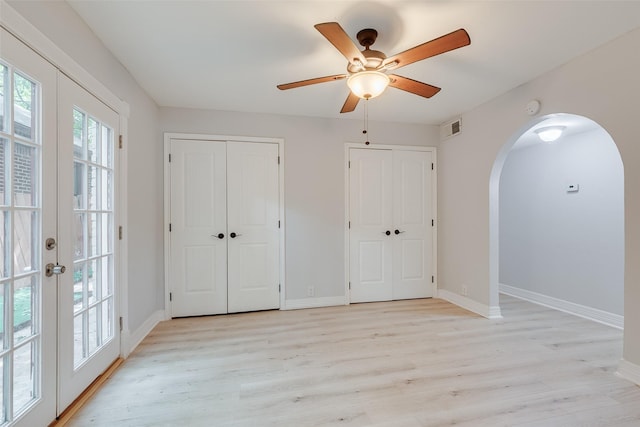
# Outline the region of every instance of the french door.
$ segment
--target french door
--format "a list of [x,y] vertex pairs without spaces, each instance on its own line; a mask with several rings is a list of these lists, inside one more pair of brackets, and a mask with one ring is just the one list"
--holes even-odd
[[279,219],[279,178],[278,145],[273,143],[237,142],[171,139],[170,188],[170,269],[171,315],[175,317],[241,312],[279,308],[280,260]]
[[114,154],[114,139],[118,132],[118,116],[6,31],[1,28],[0,76],[0,341],[1,404],[0,425],[47,425],[71,403],[119,354],[119,330],[115,326],[116,312],[114,226],[117,160]]
[[381,301],[429,297],[433,295],[432,281],[433,273],[433,232],[434,220],[432,188],[433,184],[432,155],[431,151],[396,149],[367,149],[351,148],[349,152],[349,215],[350,219],[349,240],[349,260],[350,302]]
[[117,358],[120,352],[120,331],[116,324],[116,308],[119,302],[116,297],[115,278],[115,207],[117,158],[115,154],[115,140],[119,132],[119,118],[117,113],[61,73],[59,79],[58,113],[59,117],[58,128],[58,259],[60,264],[66,266],[66,272],[58,277],[58,407],[62,411]]

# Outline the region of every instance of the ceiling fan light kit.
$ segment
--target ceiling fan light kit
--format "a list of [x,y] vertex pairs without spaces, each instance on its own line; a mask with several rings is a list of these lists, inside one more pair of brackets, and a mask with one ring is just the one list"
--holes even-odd
[[361,71],[350,76],[347,80],[347,84],[353,94],[362,99],[372,99],[382,94],[389,84],[390,80],[389,76],[379,71]]
[[457,49],[470,44],[470,39],[468,34],[464,29],[460,29],[387,58],[384,53],[369,48],[374,43],[378,35],[377,30],[369,28],[359,31],[356,37],[358,41],[365,48],[360,50],[336,21],[314,25],[316,29],[348,60],[347,73],[304,80],[285,84],[281,84],[277,86],[280,90],[284,90],[337,80],[346,79],[350,92],[340,112],[344,113],[354,111],[360,99],[367,100],[379,96],[389,86],[427,98],[434,96],[440,88],[405,77],[385,73],[390,70],[394,70],[418,61]]

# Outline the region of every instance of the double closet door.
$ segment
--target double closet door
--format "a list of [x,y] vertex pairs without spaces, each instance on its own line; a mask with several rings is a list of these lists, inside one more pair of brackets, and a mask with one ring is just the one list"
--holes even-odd
[[434,180],[433,161],[433,151],[429,150],[350,148],[349,154],[349,268],[350,302],[382,301],[429,297],[433,296],[433,259],[434,219],[433,186]]
[[171,139],[170,186],[170,301],[172,317],[218,314],[280,308],[279,284],[280,224],[278,144],[266,143]]

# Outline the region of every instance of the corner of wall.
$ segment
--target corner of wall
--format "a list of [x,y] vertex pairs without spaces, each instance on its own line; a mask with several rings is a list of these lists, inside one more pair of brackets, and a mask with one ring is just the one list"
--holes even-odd
[[148,318],[132,333],[127,329],[123,330],[121,334],[121,356],[126,359],[153,329],[157,324],[166,319],[164,310],[157,310]]
[[436,297],[447,301],[464,309],[472,312],[489,319],[502,319],[501,311],[499,306],[491,306],[483,304],[469,298],[444,289],[439,289]]
[[618,369],[616,375],[622,378],[632,382],[639,386],[640,386],[640,366],[632,363],[623,359],[619,363]]

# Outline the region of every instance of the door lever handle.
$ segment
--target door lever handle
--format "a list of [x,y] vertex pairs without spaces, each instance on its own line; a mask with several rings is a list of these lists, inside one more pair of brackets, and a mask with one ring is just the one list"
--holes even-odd
[[216,237],[220,239],[223,239],[224,238],[224,234],[222,233],[220,233],[216,235],[211,235],[211,237]]
[[394,233],[397,235],[405,232],[406,231],[401,231],[397,229],[395,229]]
[[235,238],[240,236],[243,235],[238,233],[232,232],[231,232],[229,236],[232,238]]

